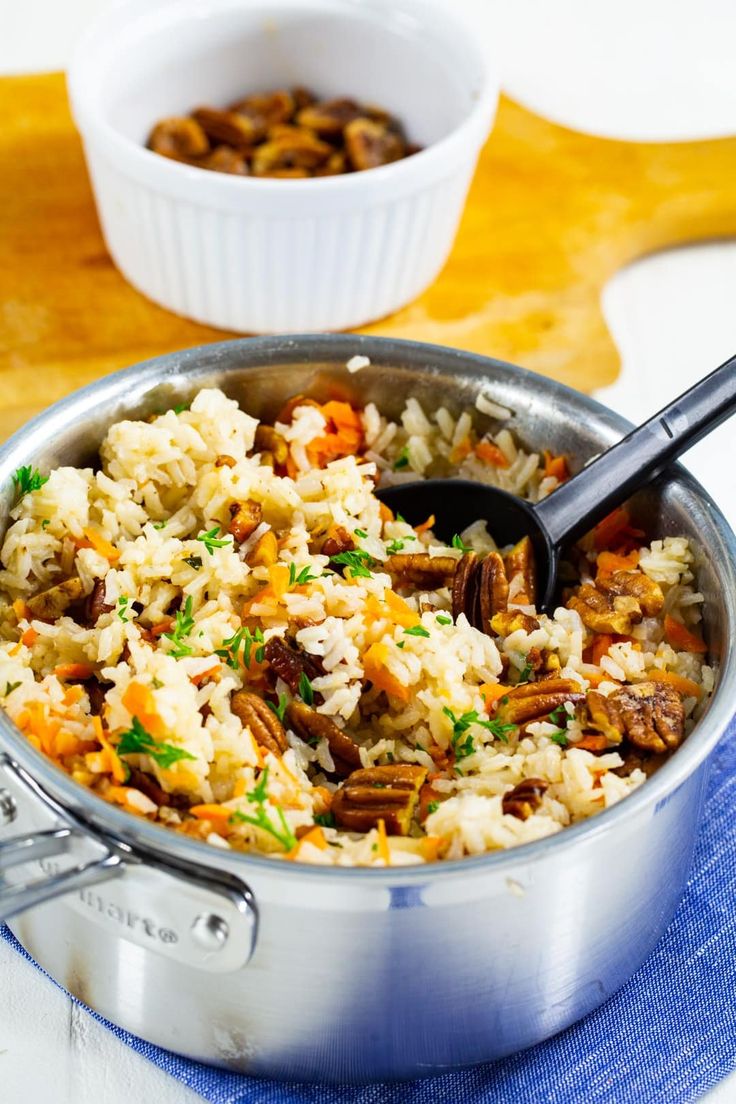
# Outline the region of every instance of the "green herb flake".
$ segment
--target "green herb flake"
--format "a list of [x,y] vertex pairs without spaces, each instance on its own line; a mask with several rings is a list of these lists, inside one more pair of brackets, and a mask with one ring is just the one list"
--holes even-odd
[[162,689],[165,684],[154,676],[151,683],[154,689]]
[[464,553],[472,551],[471,546],[465,544],[459,534],[454,534],[451,541],[451,546],[456,549],[457,549]]
[[567,747],[569,741],[566,732],[560,729],[549,735],[549,739],[554,743],[563,748]]
[[278,826],[271,820],[264,806],[268,799],[267,794],[267,787],[269,768],[267,767],[262,773],[257,784],[254,789],[245,795],[248,801],[256,806],[255,815],[249,815],[239,811],[234,812],[229,819],[230,824],[246,823],[254,826],[268,833],[279,842],[286,852],[291,851],[297,844],[297,840],[288,825],[282,809],[277,806],[276,810],[279,822]]
[[451,720],[453,727],[453,732],[451,740],[456,761],[472,754],[475,750],[474,740],[469,730],[471,726],[476,725],[484,729],[501,742],[508,743],[508,734],[517,730],[514,724],[504,724],[498,720],[491,720],[483,718],[474,710],[464,713],[458,718],[449,707],[444,707],[443,712]]
[[193,648],[184,642],[184,638],[189,636],[194,626],[194,619],[192,615],[193,599],[191,595],[186,598],[184,609],[176,611],[174,626],[171,632],[162,635],[173,644],[168,653],[176,659],[180,659],[193,654]]
[[165,528],[167,524],[167,519],[157,522],[153,523],[153,528],[156,530],[161,530]]
[[304,671],[302,671],[299,678],[298,689],[299,694],[302,699],[307,705],[311,706],[314,701],[314,693],[312,685],[308,677]]
[[193,569],[198,571],[202,567],[203,563],[202,558],[198,556],[189,556],[184,558],[184,562]]
[[396,645],[398,649],[403,650],[405,646],[405,641],[401,641],[396,643],[398,644]]
[[556,708],[553,712],[549,714],[549,721],[557,726],[562,727],[564,722],[565,728],[569,719],[569,715],[564,704],[562,704]]
[[170,744],[157,742],[145,729],[137,716],[134,716],[131,729],[123,733],[117,746],[117,754],[121,756],[129,754],[146,754],[152,759],[163,769],[168,769],[176,763],[183,760],[194,760],[196,757],[183,749]]
[[177,415],[178,415],[190,409],[190,403],[186,402],[174,405],[171,409]]
[[399,452],[393,464],[393,470],[402,470],[409,466],[409,453],[408,446],[405,444]]
[[283,723],[288,702],[287,694],[281,693],[278,700],[278,704],[274,703],[269,700],[265,701],[267,705],[281,722]]
[[5,691],[4,692],[4,696],[7,697],[17,688],[21,685],[20,681],[11,683],[11,682],[6,683]]
[[120,596],[117,600],[117,608],[116,612],[118,617],[123,623],[127,623],[130,619],[127,615],[129,611],[130,598],[127,596]]
[[324,828],[334,828],[336,824],[334,813],[328,812],[323,814],[318,814],[314,816],[314,823]]
[[297,572],[296,565],[292,562],[289,566],[289,583],[290,587],[304,585],[319,578],[319,575],[315,575],[311,574],[310,567],[306,566]]
[[453,622],[451,617],[444,614],[437,614],[436,617],[437,623],[444,626],[451,625]]
[[395,521],[403,524],[407,524],[406,520],[398,511],[395,515]]
[[427,815],[430,815],[437,811],[440,805],[440,802],[435,800],[430,802],[427,807]]
[[45,530],[50,524],[50,519],[47,518],[42,520],[41,525],[42,529]]
[[15,504],[17,505],[26,494],[35,492],[48,482],[49,476],[42,476],[38,469],[28,466],[21,466],[12,476],[12,480],[15,490]]
[[363,550],[354,550],[339,553],[331,557],[330,563],[344,565],[350,571],[351,577],[372,577],[372,572],[369,568],[374,566],[374,561],[370,554]]
[[368,533],[362,529],[354,529],[354,535],[361,539],[365,539],[368,537]]
[[404,549],[406,542],[400,539],[394,539],[386,545],[386,552],[390,555],[394,555],[399,553]]
[[218,539],[221,531],[219,527],[216,526],[207,532],[197,535],[196,540],[203,543],[209,554],[213,556],[215,548],[222,548],[231,544],[232,538],[229,536],[223,539]]
[[404,629],[405,636],[406,635],[429,638],[430,634],[427,629],[420,625],[417,625],[412,627]]
[[518,682],[519,684],[528,682],[533,669],[531,664],[527,662],[524,666],[520,673]]

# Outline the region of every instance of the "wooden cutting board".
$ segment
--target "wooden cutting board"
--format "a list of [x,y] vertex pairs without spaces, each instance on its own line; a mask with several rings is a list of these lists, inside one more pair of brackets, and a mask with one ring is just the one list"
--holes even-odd
[[[644,253],[685,242],[736,234],[736,138],[690,143],[634,143],[595,138],[553,124],[503,98],[495,128],[482,154],[454,252],[441,276],[422,297],[395,315],[365,328],[369,332],[443,343],[511,360],[589,392],[614,380],[619,359],[600,311],[600,293],[614,271]],[[102,375],[145,358],[224,337],[226,333],[182,319],[154,305],[129,286],[112,265],[100,232],[80,145],[70,117],[63,74],[0,78],[0,439],[58,397]]]

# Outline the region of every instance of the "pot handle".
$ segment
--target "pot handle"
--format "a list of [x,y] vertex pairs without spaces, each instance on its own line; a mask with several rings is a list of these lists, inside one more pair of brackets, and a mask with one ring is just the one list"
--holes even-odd
[[[0,922],[6,921],[19,913],[66,893],[83,889],[121,874],[125,865],[120,856],[110,853],[96,860],[78,864],[70,869],[54,874],[46,874],[24,882],[9,884],[4,877],[6,871],[14,867],[68,853],[74,845],[77,834],[68,827],[17,837],[0,843]],[[12,799],[7,790],[0,790],[0,805],[7,808]]]

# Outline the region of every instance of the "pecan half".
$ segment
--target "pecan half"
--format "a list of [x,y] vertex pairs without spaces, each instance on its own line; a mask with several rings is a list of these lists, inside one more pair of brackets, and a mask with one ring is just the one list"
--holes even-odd
[[342,133],[346,126],[361,115],[361,109],[357,102],[348,98],[340,98],[331,100],[313,103],[300,110],[297,116],[297,121],[300,126],[308,127],[320,135],[329,136],[336,136]]
[[482,559],[473,551],[463,555],[458,563],[453,582],[452,605],[454,619],[463,613],[474,627],[485,633],[489,633],[491,620],[496,613],[506,609],[508,594],[508,584],[503,560],[497,552],[492,552]]
[[245,690],[239,690],[232,695],[231,704],[232,711],[241,721],[244,727],[248,727],[257,744],[278,756],[289,748],[284,728],[279,719],[263,698],[256,694]]
[[231,106],[230,110],[247,116],[256,124],[262,134],[266,129],[275,125],[289,122],[292,118],[296,109],[295,96],[285,88],[269,93],[251,95],[238,101]]
[[507,610],[495,614],[491,619],[491,627],[493,632],[501,636],[507,636],[516,631],[521,630],[530,633],[539,629],[540,623],[536,618],[516,610]]
[[534,605],[536,598],[536,567],[533,548],[530,538],[525,535],[505,557],[504,563],[509,586],[513,583],[517,576],[521,576],[522,586],[514,595],[513,603],[523,605]]
[[282,127],[275,137],[257,147],[253,155],[252,170],[254,175],[261,176],[270,175],[277,171],[290,170],[308,170],[313,169],[325,162],[332,152],[332,146],[306,131],[291,127]]
[[549,785],[546,781],[531,777],[524,779],[504,795],[502,799],[502,813],[511,815],[521,820],[526,820],[540,807],[543,797]]
[[341,151],[334,151],[324,163],[314,170],[314,177],[328,176],[339,175],[348,171],[347,160],[345,154]]
[[403,158],[406,152],[405,143],[399,134],[381,122],[366,118],[359,117],[348,123],[344,130],[345,145],[348,158],[353,168],[357,171],[378,167]]
[[322,554],[332,557],[346,551],[350,551],[355,549],[355,544],[352,534],[344,527],[336,523],[330,527],[320,550]]
[[262,520],[262,507],[260,503],[249,499],[244,502],[232,502],[229,508],[231,516],[228,532],[233,536],[235,544],[241,544],[251,536]]
[[101,579],[96,579],[93,585],[93,589],[87,598],[84,605],[84,611],[85,621],[91,626],[95,625],[100,616],[115,609],[114,605],[105,601],[106,589],[105,581]]
[[254,440],[254,451],[261,453],[261,462],[266,464],[265,453],[272,457],[273,464],[281,466],[286,463],[288,456],[288,445],[283,436],[276,431],[274,427],[260,423],[256,429]]
[[236,112],[216,109],[209,107],[200,107],[192,112],[192,118],[201,128],[209,139],[226,144],[237,149],[249,149],[259,137],[258,128],[252,119]]
[[633,626],[641,622],[644,616],[653,616],[661,611],[664,600],[663,594],[658,584],[640,572],[617,571],[608,576],[600,577],[595,584],[582,584],[568,600],[567,607],[577,611],[586,627],[595,632],[629,635]]
[[[269,639],[265,645],[264,652],[265,657],[274,672],[289,688],[295,694],[299,693],[301,675],[306,675],[310,682],[324,673],[317,659],[302,651],[295,650],[283,637],[276,636]],[[321,695],[315,692],[315,701],[322,701]]]
[[635,685],[623,686],[606,697],[594,690],[588,691],[586,704],[591,726],[603,733],[611,742],[619,743],[625,738],[629,743],[643,752],[659,754],[676,749],[682,741],[684,734],[684,708],[679,693],[668,684],[644,682]]
[[550,677],[538,682],[520,684],[511,689],[499,702],[496,712],[496,717],[503,722],[521,725],[542,719],[567,702],[577,704],[583,701],[584,695],[580,690],[579,685],[573,680]]
[[192,118],[182,117],[171,117],[162,120],[154,127],[150,135],[148,144],[150,149],[159,154],[175,160],[190,161],[204,156],[209,150],[209,143],[206,133],[200,124]]
[[433,557],[426,553],[398,554],[390,556],[383,564],[383,570],[392,576],[395,581],[406,587],[411,586],[418,589],[433,590],[446,585],[453,579],[457,562],[455,558],[447,556],[437,556]]
[[426,779],[427,771],[424,767],[407,764],[392,764],[354,771],[334,794],[331,809],[338,827],[364,833],[377,826],[379,819],[384,821],[386,832],[392,835],[404,835],[408,833],[413,815],[417,805],[419,792]]
[[276,563],[278,556],[278,543],[275,533],[269,529],[259,537],[254,546],[248,553],[246,557],[246,563],[252,568],[258,566],[264,566],[269,567]]
[[198,162],[199,166],[210,170],[233,175],[249,175],[249,170],[245,154],[242,150],[237,150],[227,145],[219,145],[207,156]]
[[309,743],[316,742],[322,739],[327,741],[335,766],[335,773],[338,777],[345,778],[354,770],[361,767],[361,760],[359,746],[344,731],[340,729],[330,717],[319,713],[301,701],[294,699],[287,708],[287,717],[293,729],[300,738]]
[[28,600],[26,604],[32,616],[39,620],[52,622],[63,615],[72,604],[80,600],[84,595],[84,587],[80,578],[72,577],[41,592]]

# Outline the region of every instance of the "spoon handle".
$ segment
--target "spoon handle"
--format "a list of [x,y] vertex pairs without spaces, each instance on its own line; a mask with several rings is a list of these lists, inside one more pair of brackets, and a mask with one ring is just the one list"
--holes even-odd
[[587,466],[533,508],[556,546],[580,537],[618,505],[622,504],[636,489],[650,481],[669,464],[736,411],[736,356],[733,356]]

